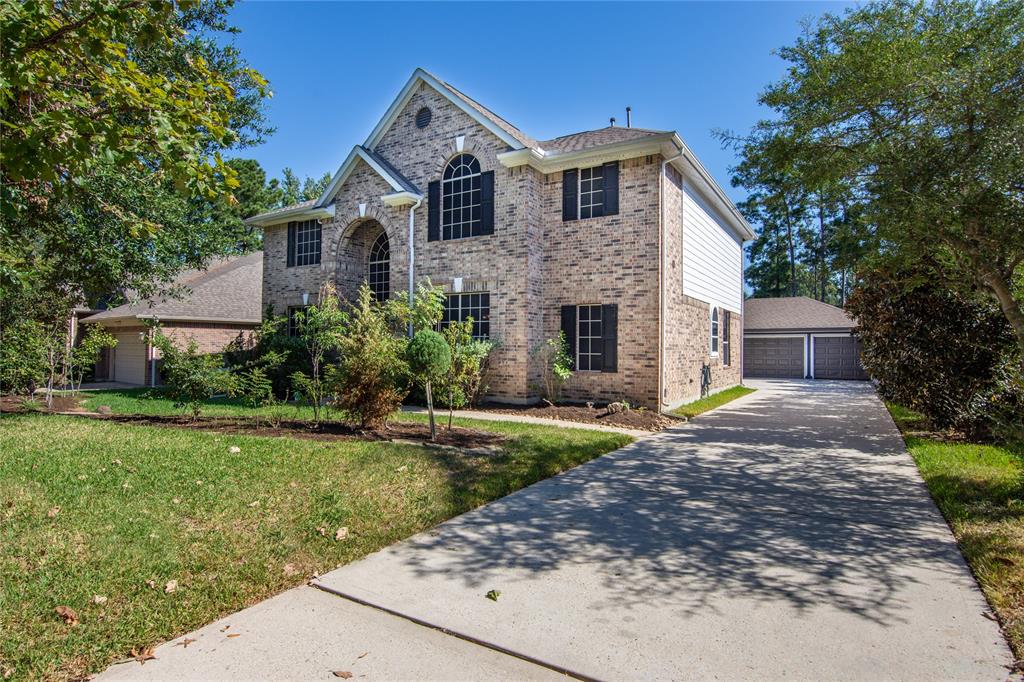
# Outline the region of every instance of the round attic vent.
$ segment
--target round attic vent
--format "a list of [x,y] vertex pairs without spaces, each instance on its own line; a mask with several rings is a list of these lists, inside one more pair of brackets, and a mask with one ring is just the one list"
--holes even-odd
[[415,119],[416,126],[421,129],[427,127],[431,121],[432,117],[432,113],[430,109],[426,107],[422,107],[417,113]]

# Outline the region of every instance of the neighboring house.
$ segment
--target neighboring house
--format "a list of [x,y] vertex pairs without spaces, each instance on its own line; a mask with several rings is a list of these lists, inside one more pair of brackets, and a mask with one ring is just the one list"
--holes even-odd
[[245,337],[261,323],[260,295],[262,278],[263,253],[256,252],[245,256],[216,262],[205,270],[189,270],[178,276],[172,284],[170,295],[147,301],[119,306],[81,319],[80,324],[101,324],[113,334],[118,342],[105,360],[106,376],[97,369],[95,380],[135,385],[154,385],[159,383],[158,364],[160,353],[154,346],[144,322],[156,320],[166,335],[183,345],[195,339],[201,352],[220,352],[230,342],[241,336]]
[[345,298],[352,298],[364,280],[379,298],[408,294],[414,284],[427,278],[447,291],[445,321],[473,317],[475,334],[500,341],[487,382],[493,399],[519,403],[536,401],[541,368],[531,351],[564,330],[577,368],[564,393],[569,400],[622,400],[663,410],[699,396],[702,364],[711,364],[714,389],[739,383],[742,346],[742,243],[755,235],[724,192],[675,132],[612,126],[538,142],[448,84],[418,68],[363,144],[354,147],[321,198],[250,218],[247,223],[264,227],[263,304],[283,315],[315,301],[320,284],[330,279]]
[[744,378],[790,378],[853,379],[864,380],[868,378],[861,364],[859,342],[853,334],[855,321],[842,309],[807,297],[748,299],[745,303],[744,342]]

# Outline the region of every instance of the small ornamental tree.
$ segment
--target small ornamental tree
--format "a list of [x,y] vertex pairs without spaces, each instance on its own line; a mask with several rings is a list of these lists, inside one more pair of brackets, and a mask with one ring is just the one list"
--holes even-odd
[[393,300],[383,304],[376,301],[370,288],[365,283],[360,288],[357,298],[346,312],[348,321],[339,337],[339,361],[329,369],[328,380],[336,405],[363,428],[379,428],[385,426],[388,418],[399,409],[408,391],[408,368],[405,355],[406,339],[398,330],[407,318],[405,306]]
[[69,350],[66,366],[66,375],[72,392],[77,393],[80,388],[87,370],[97,364],[104,349],[113,348],[117,345],[117,340],[110,332],[100,325],[88,324],[85,328],[85,332],[83,336],[74,347]]
[[221,354],[203,354],[198,351],[198,346],[194,339],[189,341],[184,349],[178,348],[171,339],[158,330],[154,330],[153,345],[160,350],[163,360],[161,372],[169,394],[175,402],[175,407],[187,409],[193,422],[199,418],[203,403],[220,394],[231,393],[235,387],[234,377],[223,365]]
[[317,304],[309,307],[304,311],[294,313],[298,335],[304,343],[311,371],[308,375],[298,370],[292,374],[292,383],[294,388],[313,409],[314,423],[319,425],[322,407],[327,396],[324,363],[327,354],[338,349],[347,321],[347,314],[340,309],[338,296],[332,283],[328,282],[321,287]]
[[436,440],[436,430],[432,394],[432,384],[441,378],[450,369],[452,361],[451,352],[448,345],[440,334],[431,330],[423,330],[416,333],[409,343],[408,350],[408,356],[410,371],[417,381],[422,383],[426,396],[429,418],[431,440]]
[[541,393],[541,397],[549,404],[554,404],[560,400],[564,384],[573,376],[573,362],[569,347],[564,332],[560,332],[558,337],[546,340],[534,349],[532,354],[541,366],[541,381],[536,387]]
[[442,401],[449,409],[448,429],[451,430],[454,409],[464,407],[472,403],[480,389],[483,371],[487,358],[497,344],[487,339],[474,339],[472,335],[473,320],[470,318],[462,322],[452,322],[441,332],[453,357],[450,371],[443,375],[439,383],[439,395]]

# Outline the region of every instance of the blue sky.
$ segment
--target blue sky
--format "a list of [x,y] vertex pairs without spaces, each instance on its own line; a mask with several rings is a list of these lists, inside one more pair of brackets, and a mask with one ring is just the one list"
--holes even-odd
[[271,177],[288,165],[301,176],[334,172],[354,144],[362,143],[417,66],[432,71],[539,140],[605,126],[612,115],[624,126],[626,105],[632,106],[634,126],[678,131],[735,199],[742,198],[742,191],[728,186],[728,169],[736,160],[711,134],[716,127],[744,132],[765,113],[755,101],[763,87],[783,74],[784,64],[771,50],[794,41],[802,19],[842,9],[843,4],[808,2],[766,3],[387,3],[263,2],[248,0],[233,8],[232,21],[243,32],[233,39],[251,64],[269,78],[274,95],[269,104],[269,119],[278,131],[264,144],[238,155],[258,159]]

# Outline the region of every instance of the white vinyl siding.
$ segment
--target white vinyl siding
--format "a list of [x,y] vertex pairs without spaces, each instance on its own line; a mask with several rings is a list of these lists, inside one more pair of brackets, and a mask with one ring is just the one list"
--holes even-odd
[[741,277],[743,257],[741,243],[728,229],[725,224],[689,184],[685,184],[683,190],[682,214],[683,236],[682,278],[684,294],[713,305],[718,305],[737,313],[741,312],[742,292]]
[[114,373],[113,380],[120,383],[136,385],[144,385],[146,381],[146,345],[140,338],[140,333],[136,332],[116,334],[117,344],[113,351],[114,357]]

